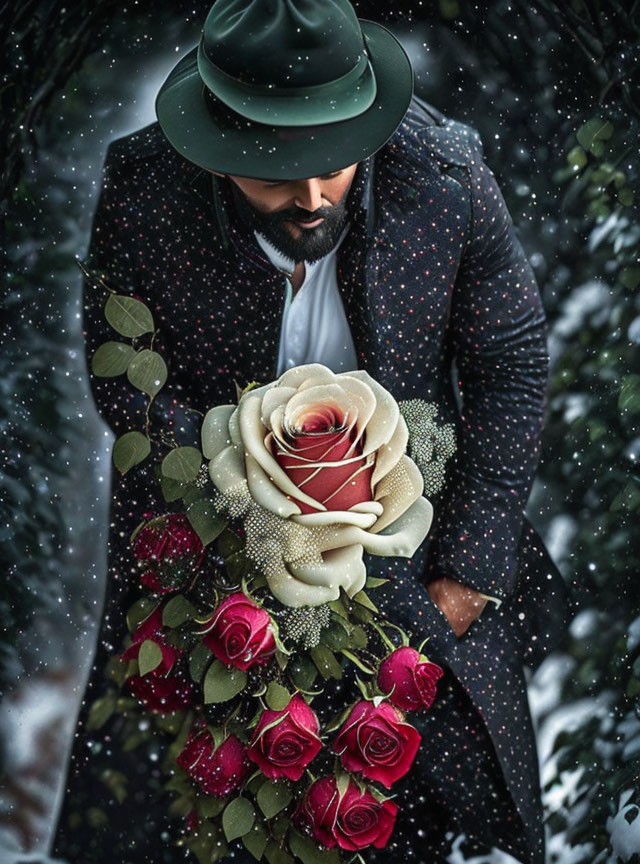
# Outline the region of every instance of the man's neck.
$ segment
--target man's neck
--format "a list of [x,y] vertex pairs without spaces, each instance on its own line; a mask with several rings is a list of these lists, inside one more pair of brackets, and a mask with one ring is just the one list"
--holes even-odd
[[306,271],[305,270],[305,265],[304,261],[296,263],[291,279],[293,295],[294,297],[304,281]]

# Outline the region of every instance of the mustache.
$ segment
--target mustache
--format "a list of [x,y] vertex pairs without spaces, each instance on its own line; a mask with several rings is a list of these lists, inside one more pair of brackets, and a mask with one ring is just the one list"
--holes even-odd
[[335,205],[330,208],[320,208],[312,213],[306,210],[294,209],[289,209],[278,211],[275,213],[269,214],[271,219],[276,222],[280,222],[289,220],[296,221],[313,221],[320,218],[327,219],[332,219],[339,215],[344,211],[344,207],[340,205]]

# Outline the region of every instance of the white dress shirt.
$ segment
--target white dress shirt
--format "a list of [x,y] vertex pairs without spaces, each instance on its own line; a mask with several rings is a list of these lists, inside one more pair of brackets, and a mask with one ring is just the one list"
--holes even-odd
[[[336,253],[348,231],[348,224],[337,243],[329,253],[317,261],[305,263],[305,277],[294,297],[290,278],[286,277],[286,295],[282,321],[277,375],[294,366],[310,363],[321,363],[335,372],[353,371],[357,369],[357,358],[354,344],[337,283]],[[275,266],[291,275],[296,262],[281,254],[260,232],[255,232],[258,243]]]

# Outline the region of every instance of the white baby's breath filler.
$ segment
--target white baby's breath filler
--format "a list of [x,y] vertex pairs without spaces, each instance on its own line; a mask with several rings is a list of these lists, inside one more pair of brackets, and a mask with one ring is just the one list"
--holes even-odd
[[445,481],[446,463],[457,449],[454,423],[437,424],[438,409],[435,403],[417,399],[399,401],[398,406],[407,426],[409,436],[408,453],[419,469],[424,481],[424,493],[427,497],[434,496],[443,488]]

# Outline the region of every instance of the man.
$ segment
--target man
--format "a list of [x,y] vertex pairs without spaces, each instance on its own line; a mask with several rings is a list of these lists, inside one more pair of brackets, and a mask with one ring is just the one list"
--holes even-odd
[[[197,411],[234,400],[235,384],[271,380],[286,366],[315,360],[339,369],[364,368],[398,398],[437,402],[440,421],[456,423],[459,446],[444,489],[434,498],[434,528],[411,560],[367,558],[368,573],[390,579],[375,595],[382,612],[420,638],[429,635],[428,656],[446,669],[432,710],[411,717],[424,736],[417,761],[397,791],[400,813],[388,848],[365,853],[369,862],[445,862],[453,837],[464,832],[469,853],[500,847],[526,863],[544,864],[544,841],[536,750],[522,664],[536,666],[562,635],[567,613],[565,584],[523,512],[538,463],[548,369],[545,318],[539,291],[476,133],[413,96],[411,64],[396,39],[380,25],[358,20],[347,0],[216,0],[205,22],[201,43],[179,62],[157,95],[158,123],[110,145],[89,259],[116,290],[146,299],[157,320],[159,348],[169,364],[169,383],[153,404],[153,414],[181,444],[197,437]],[[126,540],[141,509],[167,511],[145,466],[113,480],[109,577],[98,649],[83,706],[53,852],[71,861],[169,862],[176,860],[154,752],[123,753],[112,743],[116,732],[109,722],[97,732],[86,731],[88,705],[103,689],[103,667],[124,634],[123,611],[137,594]],[[118,380],[93,378],[97,407],[117,435],[143,425],[145,400]],[[102,316],[103,295],[87,284],[85,306],[88,356],[113,335]],[[113,793],[113,776],[125,776],[130,795],[119,805]],[[240,844],[235,861],[253,860]]]

